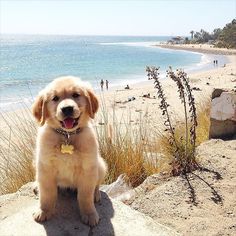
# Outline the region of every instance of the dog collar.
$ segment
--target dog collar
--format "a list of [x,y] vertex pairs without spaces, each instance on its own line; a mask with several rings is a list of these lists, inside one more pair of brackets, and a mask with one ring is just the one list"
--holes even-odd
[[58,129],[54,129],[54,131],[65,136],[67,138],[68,138],[72,135],[79,134],[81,132],[81,128],[79,128],[74,131],[66,131],[60,128]]

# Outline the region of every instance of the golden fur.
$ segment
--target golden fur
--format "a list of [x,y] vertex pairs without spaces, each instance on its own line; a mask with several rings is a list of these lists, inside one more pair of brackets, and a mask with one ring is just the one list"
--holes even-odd
[[[99,184],[102,182],[106,172],[106,164],[99,154],[97,138],[89,120],[93,118],[98,109],[98,100],[89,86],[78,78],[74,77],[61,77],[56,79],[40,92],[33,105],[32,112],[35,117],[41,126],[38,132],[36,150],[36,178],[39,188],[39,193],[40,209],[34,213],[34,218],[38,223],[49,219],[52,215],[54,210],[57,197],[57,187],[68,187],[78,189],[77,197],[80,210],[81,218],[83,222],[92,226],[97,225],[99,218],[93,202],[100,200]],[[65,137],[54,130],[57,128],[62,128],[62,124],[63,117],[62,108],[68,106],[74,106],[73,118],[79,118],[77,125],[69,130],[64,128],[63,129],[67,131],[73,131],[81,127],[81,131],[77,134],[71,135],[69,139],[75,150],[73,154],[62,154],[60,147],[65,141]]]

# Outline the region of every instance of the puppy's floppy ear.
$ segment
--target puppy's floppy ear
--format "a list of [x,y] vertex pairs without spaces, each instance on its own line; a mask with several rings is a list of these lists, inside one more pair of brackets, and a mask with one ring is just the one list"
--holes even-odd
[[32,112],[34,116],[41,126],[43,126],[45,122],[47,117],[48,117],[48,113],[47,109],[46,102],[43,95],[39,95],[36,99],[34,103],[33,104],[32,108]]
[[93,91],[92,91],[89,89],[86,90],[87,94],[86,95],[88,103],[87,105],[87,109],[89,116],[93,119],[95,115],[96,112],[98,111],[99,103],[97,98]]

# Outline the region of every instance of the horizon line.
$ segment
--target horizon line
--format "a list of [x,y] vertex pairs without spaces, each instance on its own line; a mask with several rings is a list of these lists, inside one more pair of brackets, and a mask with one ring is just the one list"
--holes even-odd
[[133,35],[123,34],[125,35],[119,34],[86,34],[51,34],[37,33],[39,34],[31,33],[1,33],[0,31],[0,37],[1,35],[5,36],[7,35],[18,36],[116,36],[125,37],[123,36],[132,37],[176,37],[174,36],[188,37],[185,35],[166,35],[140,35],[142,34]]

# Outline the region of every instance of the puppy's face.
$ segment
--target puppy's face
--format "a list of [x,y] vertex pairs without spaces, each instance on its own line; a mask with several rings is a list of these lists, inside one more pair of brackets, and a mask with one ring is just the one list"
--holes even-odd
[[72,131],[87,124],[89,117],[93,118],[98,109],[98,101],[96,97],[90,88],[78,78],[72,77],[62,77],[55,80],[44,89],[40,94],[33,105],[33,113],[36,118],[42,126],[46,121],[48,125],[54,128],[61,128],[67,131]]

